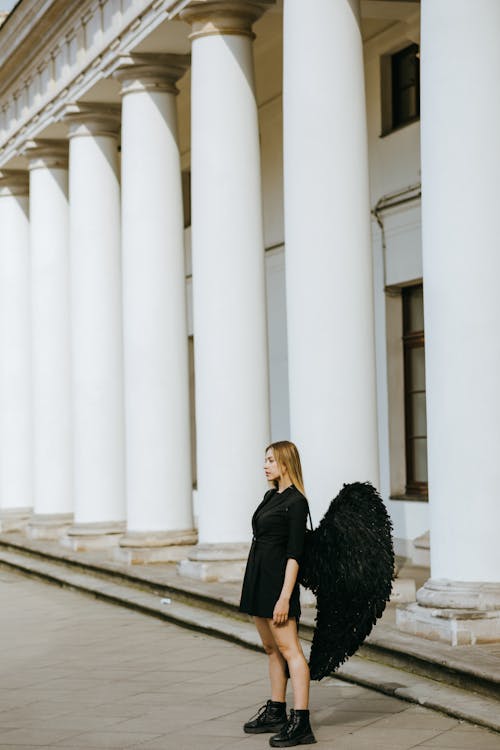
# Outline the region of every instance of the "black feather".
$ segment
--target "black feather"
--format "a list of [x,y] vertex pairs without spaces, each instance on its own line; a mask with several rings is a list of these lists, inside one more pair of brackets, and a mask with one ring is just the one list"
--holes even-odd
[[316,530],[307,532],[305,548],[299,572],[299,582],[313,591],[317,600],[317,615],[310,656],[311,679],[319,680],[336,669],[356,651],[371,631],[377,619],[381,616],[390,597],[394,572],[394,556],[392,536],[392,524],[384,504],[375,488],[369,482],[346,484],[330,505]]

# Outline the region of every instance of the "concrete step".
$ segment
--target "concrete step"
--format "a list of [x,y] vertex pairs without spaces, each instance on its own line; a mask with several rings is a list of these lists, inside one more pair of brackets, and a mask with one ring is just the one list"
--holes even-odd
[[[100,568],[98,572],[50,555],[45,556],[0,543],[0,564],[23,573],[133,610],[217,637],[226,639],[245,647],[260,650],[261,646],[254,627],[248,618],[234,617],[229,606],[218,610],[201,605],[193,598],[189,603],[184,590],[181,597],[172,591],[159,590],[133,573],[128,576],[108,572]],[[500,732],[500,719],[497,699],[385,664],[369,659],[377,650],[368,645],[338,670],[336,676],[344,680],[365,686],[386,694],[395,696],[495,730]],[[304,639],[304,649],[307,653],[310,644]]]
[[475,649],[471,658],[465,658],[465,652],[456,651],[461,647],[453,647],[425,639],[415,637],[385,626],[381,623],[358,651],[364,658],[438,681],[456,687],[475,692],[500,702],[500,673],[496,661],[492,664],[491,653]]

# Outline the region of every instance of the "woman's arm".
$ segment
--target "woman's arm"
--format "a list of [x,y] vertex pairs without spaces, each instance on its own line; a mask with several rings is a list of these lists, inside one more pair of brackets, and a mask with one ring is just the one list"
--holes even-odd
[[299,567],[297,560],[289,558],[286,565],[284,581],[280,596],[274,608],[273,615],[273,623],[276,625],[284,624],[288,619],[289,606],[290,598],[294,588],[297,578]]
[[291,504],[288,512],[289,520],[289,526],[288,539],[286,553],[287,561],[283,585],[280,596],[275,606],[273,613],[273,621],[275,625],[283,624],[288,620],[289,604],[292,593],[296,583],[299,568],[299,564],[303,550],[307,520],[308,506],[307,502],[305,498],[301,499]]

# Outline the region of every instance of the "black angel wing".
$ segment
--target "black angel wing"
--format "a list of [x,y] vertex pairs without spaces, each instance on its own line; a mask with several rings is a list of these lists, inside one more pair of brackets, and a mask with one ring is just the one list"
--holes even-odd
[[392,537],[392,524],[384,504],[375,488],[370,483],[346,484],[330,505],[318,527],[307,533],[305,549],[299,572],[300,583],[313,591],[317,599],[317,615],[310,656],[311,679],[318,680],[332,672],[359,648],[384,610],[391,593],[394,570],[394,555]]

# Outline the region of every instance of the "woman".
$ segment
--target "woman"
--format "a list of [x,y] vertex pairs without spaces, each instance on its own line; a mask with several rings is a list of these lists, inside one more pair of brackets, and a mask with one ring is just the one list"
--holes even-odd
[[[290,747],[301,744],[311,744],[316,742],[310,726],[308,705],[310,680],[309,669],[298,638],[298,624],[301,613],[297,577],[303,548],[309,507],[304,492],[300,459],[296,446],[287,440],[271,444],[266,450],[264,466],[266,477],[273,486],[265,495],[252,518],[253,538],[244,578],[240,606],[240,611],[253,615],[265,651],[269,658],[269,672],[271,687],[271,698],[244,727],[245,733],[279,732],[269,739],[271,747]],[[287,720],[286,707],[287,676],[291,676],[294,698],[294,707]]]

